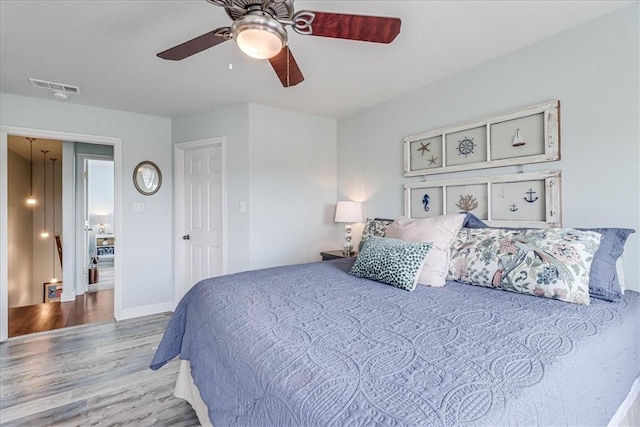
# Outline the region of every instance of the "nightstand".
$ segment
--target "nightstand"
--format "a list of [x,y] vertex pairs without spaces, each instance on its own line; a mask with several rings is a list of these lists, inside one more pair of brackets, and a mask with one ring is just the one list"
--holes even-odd
[[115,243],[115,239],[113,234],[96,234],[95,239],[96,255],[100,258],[111,259],[114,257]]
[[332,251],[327,251],[321,252],[322,260],[323,261],[325,261],[335,259],[345,258],[356,257],[358,253],[354,252],[351,252],[350,256],[345,255],[344,251],[342,250],[336,250]]

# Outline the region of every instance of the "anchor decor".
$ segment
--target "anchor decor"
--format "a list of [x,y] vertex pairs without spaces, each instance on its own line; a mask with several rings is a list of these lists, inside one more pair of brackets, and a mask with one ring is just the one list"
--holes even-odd
[[424,197],[423,197],[422,201],[424,208],[425,212],[428,212],[429,210],[428,204],[429,204],[430,199],[429,195],[425,193]]
[[534,191],[530,188],[525,194],[529,195],[523,199],[529,203],[532,203],[538,200],[538,198],[536,195],[535,199],[533,196],[537,193]]
[[511,212],[515,212],[519,209],[518,208],[515,204],[512,204],[509,209],[510,209]]

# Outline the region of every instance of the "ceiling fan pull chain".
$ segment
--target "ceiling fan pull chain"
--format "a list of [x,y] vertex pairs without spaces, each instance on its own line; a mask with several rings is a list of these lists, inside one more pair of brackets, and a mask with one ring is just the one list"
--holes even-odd
[[284,47],[287,49],[287,87],[290,87],[290,51],[288,47],[289,46]]
[[228,51],[228,59],[229,61],[228,68],[230,70],[234,69],[233,68],[231,57],[231,43],[228,43],[229,48]]

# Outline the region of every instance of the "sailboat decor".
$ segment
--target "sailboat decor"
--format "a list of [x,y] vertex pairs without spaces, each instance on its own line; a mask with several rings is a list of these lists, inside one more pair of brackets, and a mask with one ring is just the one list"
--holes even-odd
[[526,142],[524,140],[521,136],[520,133],[520,129],[518,128],[513,139],[512,146],[515,147],[525,145]]

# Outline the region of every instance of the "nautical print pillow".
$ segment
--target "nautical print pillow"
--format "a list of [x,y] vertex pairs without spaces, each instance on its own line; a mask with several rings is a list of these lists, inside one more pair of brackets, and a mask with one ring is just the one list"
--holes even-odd
[[571,229],[510,230],[506,229],[469,229],[463,228],[453,244],[448,279],[465,283],[560,300],[578,304],[590,305],[589,288],[589,278],[591,266],[594,256],[600,245],[601,235],[596,232]]
[[[629,235],[636,231],[632,229],[618,228],[580,228],[577,230],[586,231],[594,231],[600,233],[602,237],[600,246],[591,265],[589,288],[590,297],[611,301],[616,301],[620,299],[624,293],[623,272],[621,269],[621,258],[624,251],[624,245]],[[471,213],[468,213],[462,226],[466,228],[491,228]]]
[[374,236],[384,237],[386,229],[394,220],[390,219],[374,218],[376,219],[367,218],[364,227],[362,231],[361,239],[359,245],[359,250],[361,250],[365,242],[369,237]]
[[431,243],[415,243],[375,236],[371,236],[366,241],[359,253],[356,260],[349,273],[355,276],[370,279],[395,286],[404,290],[413,291],[417,284],[418,278],[431,247]]

